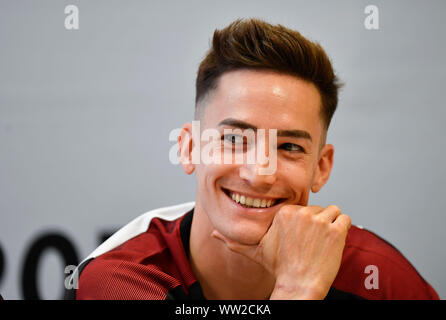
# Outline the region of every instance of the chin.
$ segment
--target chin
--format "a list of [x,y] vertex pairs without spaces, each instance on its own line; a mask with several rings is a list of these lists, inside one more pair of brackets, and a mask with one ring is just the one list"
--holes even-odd
[[255,245],[259,243],[267,231],[268,230],[268,226],[259,225],[250,221],[250,222],[243,223],[239,221],[237,224],[226,225],[225,227],[221,228],[217,228],[223,235],[232,240],[240,243],[246,245]]

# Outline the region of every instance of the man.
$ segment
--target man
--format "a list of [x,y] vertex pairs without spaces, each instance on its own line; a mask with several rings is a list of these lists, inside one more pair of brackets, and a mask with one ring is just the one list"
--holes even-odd
[[[200,129],[190,123],[184,125],[178,139],[180,161],[186,174],[195,173],[197,178],[196,202],[154,210],[139,217],[120,230],[90,255],[80,266],[78,288],[73,294],[78,299],[359,299],[438,299],[436,292],[394,247],[370,232],[351,225],[350,218],[334,205],[326,207],[308,206],[309,192],[318,192],[328,180],[333,165],[334,147],[326,142],[326,134],[337,105],[339,84],[327,55],[319,45],[282,26],[274,26],[259,20],[236,20],[225,29],[215,31],[212,46],[199,67],[196,84],[196,105],[195,120],[199,121]],[[249,161],[248,156],[263,146],[267,153],[268,161]],[[201,152],[197,162],[196,151],[209,147],[214,161],[203,161]],[[200,139],[206,130],[219,133],[217,139]],[[254,132],[255,139],[249,139],[247,132]],[[230,161],[217,161],[229,155]],[[238,154],[243,161],[235,161]]]

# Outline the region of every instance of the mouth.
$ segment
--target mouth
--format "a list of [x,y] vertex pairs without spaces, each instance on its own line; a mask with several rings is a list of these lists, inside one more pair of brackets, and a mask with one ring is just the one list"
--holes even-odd
[[223,188],[222,187],[223,192],[235,203],[245,208],[256,208],[254,209],[270,208],[278,205],[286,200],[286,198],[278,198],[253,196]]

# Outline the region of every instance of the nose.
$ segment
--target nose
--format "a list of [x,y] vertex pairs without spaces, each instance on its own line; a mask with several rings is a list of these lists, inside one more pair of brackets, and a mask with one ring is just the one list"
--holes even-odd
[[245,164],[239,168],[239,176],[250,184],[251,186],[260,188],[265,187],[267,188],[274,184],[277,178],[276,173],[268,174],[262,174],[262,167],[264,170],[265,166],[259,163],[253,164]]
[[246,181],[252,186],[262,188],[260,187],[268,188],[276,182],[277,176],[276,174],[277,170],[277,153],[276,155],[277,142],[276,129],[269,129],[268,139],[266,139],[265,131],[260,128],[257,132],[257,143],[256,148],[251,148],[247,155],[243,166],[239,168],[239,176]]

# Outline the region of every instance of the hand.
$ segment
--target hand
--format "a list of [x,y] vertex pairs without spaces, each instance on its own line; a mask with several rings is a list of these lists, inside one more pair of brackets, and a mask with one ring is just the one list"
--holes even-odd
[[349,217],[341,212],[337,206],[329,206],[325,208],[318,206],[310,206],[286,205],[281,208],[275,216],[271,226],[257,245],[245,245],[228,239],[216,230],[211,234],[216,238],[224,242],[229,249],[245,256],[260,264],[276,277],[275,287],[269,299],[323,299],[327,294],[339,270],[343,251],[348,231],[351,225],[351,221]]

